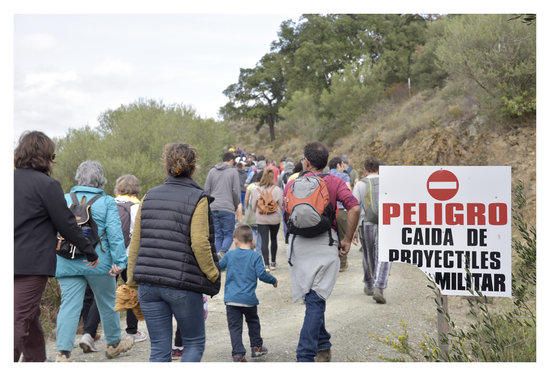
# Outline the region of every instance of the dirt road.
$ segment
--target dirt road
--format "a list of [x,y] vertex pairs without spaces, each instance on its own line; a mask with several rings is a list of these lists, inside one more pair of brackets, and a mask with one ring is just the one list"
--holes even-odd
[[[436,313],[431,290],[426,287],[427,281],[423,273],[415,267],[402,264],[393,264],[386,293],[387,305],[376,304],[373,299],[363,293],[361,255],[357,247],[352,247],[349,258],[349,268],[346,272],[340,273],[334,290],[327,302],[326,319],[326,327],[331,335],[333,362],[362,362],[381,361],[381,357],[393,357],[397,355],[391,348],[376,341],[375,337],[384,337],[401,331],[400,322],[405,322],[408,327],[411,342],[415,343],[422,339],[423,334],[428,333],[435,336],[436,320]],[[278,258],[278,268],[272,273],[280,280],[278,289],[260,282],[257,292],[260,301],[259,314],[261,320],[264,343],[270,350],[264,361],[279,362],[295,362],[295,351],[304,314],[304,305],[300,303],[292,303],[290,296],[290,277],[289,266],[286,260],[286,246],[281,242]],[[213,362],[231,361],[231,348],[223,301],[223,280],[220,294],[209,300],[209,313],[206,325],[206,347],[202,361]],[[133,350],[113,361],[124,362],[137,362],[148,361],[150,345],[148,341],[135,344]],[[75,348],[72,354],[73,361],[107,361],[103,351],[84,355],[79,348]],[[53,341],[48,341],[47,348],[48,358],[55,358],[55,345]],[[246,348],[249,344],[245,329],[243,340]],[[140,322],[140,330],[146,331],[145,322]],[[104,350],[105,344],[100,340],[100,349]],[[120,327],[125,328],[124,320]]]

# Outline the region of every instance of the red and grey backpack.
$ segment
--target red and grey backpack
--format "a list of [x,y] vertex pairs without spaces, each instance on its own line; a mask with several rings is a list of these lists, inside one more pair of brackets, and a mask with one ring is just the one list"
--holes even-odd
[[289,264],[292,266],[290,259],[293,249],[293,243],[296,235],[311,238],[316,237],[326,232],[329,236],[329,245],[331,246],[335,243],[332,234],[332,225],[335,219],[335,210],[330,202],[329,192],[326,184],[323,178],[326,174],[320,175],[310,175],[306,176],[307,171],[301,173],[298,178],[290,182],[284,198],[285,208],[285,219],[287,227],[287,242],[290,233],[293,237],[290,246],[291,247],[289,260]]

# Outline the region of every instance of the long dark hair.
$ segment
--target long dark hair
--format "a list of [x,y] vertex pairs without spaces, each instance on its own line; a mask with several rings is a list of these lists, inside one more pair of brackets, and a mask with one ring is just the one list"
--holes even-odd
[[43,172],[49,175],[51,174],[52,162],[55,157],[55,144],[47,135],[39,131],[30,131],[22,134],[19,140],[19,142],[14,152],[14,164],[16,168],[28,168]]

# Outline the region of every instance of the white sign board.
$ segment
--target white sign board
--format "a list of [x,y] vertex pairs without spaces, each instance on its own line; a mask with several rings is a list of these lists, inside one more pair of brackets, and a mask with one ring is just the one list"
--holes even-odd
[[486,167],[476,166],[380,166],[379,231],[379,261],[402,262],[416,265],[436,282],[444,295],[470,295],[469,287],[485,296],[510,297],[512,288],[511,271],[511,168],[507,166]]

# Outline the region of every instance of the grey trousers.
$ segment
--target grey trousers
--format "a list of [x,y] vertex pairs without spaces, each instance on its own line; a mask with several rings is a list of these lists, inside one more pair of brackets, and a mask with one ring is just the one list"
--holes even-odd
[[363,222],[359,228],[361,244],[363,249],[363,262],[364,276],[363,281],[368,288],[377,288],[386,289],[388,278],[391,266],[391,262],[378,262],[378,224],[367,223]]

